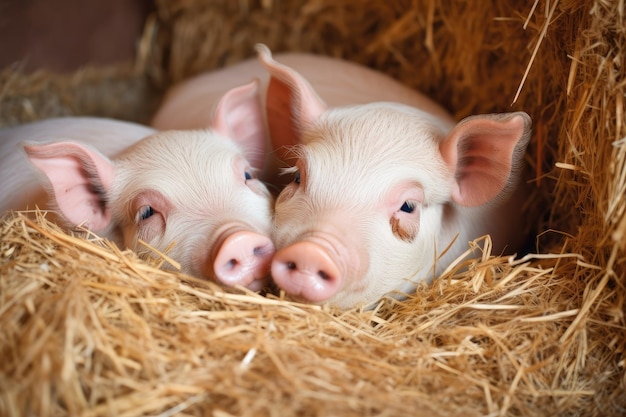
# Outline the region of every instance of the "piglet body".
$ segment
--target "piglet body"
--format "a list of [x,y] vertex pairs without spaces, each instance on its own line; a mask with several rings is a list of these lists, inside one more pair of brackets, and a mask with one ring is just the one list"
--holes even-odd
[[[329,57],[303,53],[282,53],[275,56],[280,62],[301,74],[323,99],[327,105],[332,107],[370,103],[374,101],[392,101],[420,107],[452,123],[450,116],[438,105],[416,91],[409,89],[392,79],[368,68],[349,62]],[[208,127],[211,122],[212,106],[224,92],[256,78],[259,83],[259,99],[261,103],[262,112],[258,117],[265,118],[266,93],[272,78],[258,59],[249,59],[223,69],[201,74],[181,82],[169,90],[150,124],[159,130],[176,129],[195,129]],[[262,179],[279,186],[283,181],[278,175],[278,170],[286,165],[279,160],[284,156],[280,141],[283,136],[278,131],[274,143],[276,160],[267,155],[272,154],[263,148],[257,155],[247,155],[251,159],[263,155],[265,159],[265,168],[260,175]]]
[[[118,121],[92,118],[61,118],[0,130],[2,145],[2,178],[13,178],[15,172],[28,173],[17,181],[9,183],[4,181],[1,189],[3,210],[33,208],[36,203],[43,209],[53,209],[69,226],[82,225],[125,246],[140,252],[145,249],[140,240],[163,252],[181,264],[182,271],[197,276],[215,280],[226,285],[243,285],[256,291],[264,286],[274,250],[270,235],[273,201],[267,189],[253,174],[255,169],[245,157],[244,150],[257,147],[256,143],[265,137],[249,133],[253,130],[250,126],[245,135],[237,136],[231,127],[240,125],[236,114],[242,102],[256,96],[257,85],[253,83],[228,92],[215,115],[211,129],[159,132],[147,127]],[[34,180],[37,174],[28,168],[28,160],[48,178],[48,199],[41,200],[40,185]],[[16,146],[21,142],[29,143],[24,147],[26,155]],[[250,122],[244,111],[240,116]]]
[[[448,114],[438,105],[416,91],[409,89],[392,79],[368,68],[346,61],[324,56],[302,53],[280,53],[275,55],[276,60],[298,72],[316,91],[328,106],[339,106],[369,103],[375,101],[390,101],[418,106],[443,118],[449,118]],[[212,107],[226,91],[257,78],[260,84],[260,101],[264,103],[270,76],[258,59],[249,59],[240,63],[221,69],[201,74],[183,81],[170,88],[150,124],[158,130],[177,129],[195,129],[207,127],[211,124]]]
[[[491,233],[495,253],[515,253],[523,240],[520,213],[523,197],[520,191],[518,173],[530,132],[530,118],[523,112],[469,117],[457,124],[434,103],[383,75],[368,71],[367,83],[357,85],[360,69],[354,73],[326,72],[354,81],[337,87],[329,97],[295,69],[273,59],[268,49],[261,45],[258,57],[271,76],[266,97],[267,119],[274,147],[286,162],[292,161],[294,180],[278,196],[275,207],[274,242],[278,250],[272,263],[272,276],[278,286],[293,298],[345,308],[370,304],[389,292],[412,292],[419,281],[430,281],[467,249],[467,242]],[[354,88],[364,91],[366,103],[349,103],[340,106],[338,96],[354,97]]]

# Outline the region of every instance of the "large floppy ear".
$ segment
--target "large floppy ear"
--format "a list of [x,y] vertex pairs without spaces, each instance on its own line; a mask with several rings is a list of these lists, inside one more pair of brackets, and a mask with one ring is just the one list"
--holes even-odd
[[288,154],[288,149],[294,145],[301,143],[301,128],[313,122],[328,108],[309,83],[297,72],[291,68],[279,63],[274,60],[268,47],[259,43],[256,47],[259,60],[269,73],[270,77],[267,91],[266,106],[268,125],[273,146],[281,159],[285,160]]
[[41,145],[25,145],[24,149],[30,161],[47,176],[52,187],[51,194],[64,218],[74,225],[84,224],[90,229],[97,232],[103,231],[110,225],[111,215],[106,206],[106,195],[110,189],[114,174],[114,167],[111,161],[96,151],[78,143],[70,142],[57,142]]
[[495,114],[468,117],[460,122],[440,145],[440,151],[444,160],[455,176],[455,184],[452,194],[453,201],[464,206],[478,206],[486,203],[517,182],[517,176],[530,135],[531,118],[524,111],[515,113]]
[[261,108],[258,81],[254,80],[250,83],[230,90],[220,99],[214,113],[211,127],[223,135],[230,138],[242,147],[247,159],[254,168],[262,169],[265,160],[266,148],[266,141],[265,125]]

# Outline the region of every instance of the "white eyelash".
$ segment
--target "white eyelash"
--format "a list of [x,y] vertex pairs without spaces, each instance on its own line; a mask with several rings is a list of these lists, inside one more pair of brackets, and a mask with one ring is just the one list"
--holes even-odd
[[280,171],[280,175],[284,175],[297,173],[299,170],[299,168],[294,166],[295,167],[282,168]]

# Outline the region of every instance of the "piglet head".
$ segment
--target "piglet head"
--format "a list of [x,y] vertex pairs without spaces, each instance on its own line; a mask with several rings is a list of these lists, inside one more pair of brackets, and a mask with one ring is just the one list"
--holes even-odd
[[264,125],[258,102],[257,82],[228,91],[217,107],[211,129],[194,131],[173,131],[159,132],[136,143],[112,160],[84,145],[71,142],[60,142],[25,148],[31,162],[46,174],[51,184],[51,192],[63,216],[73,225],[83,224],[93,230],[117,239],[128,247],[140,251],[145,247],[138,242],[143,241],[181,264],[183,272],[215,280],[226,285],[242,285],[254,290],[264,287],[274,249],[270,234],[273,199],[263,184],[254,175],[262,166],[265,140]]
[[111,191],[111,201],[122,202],[111,207],[113,220],[122,227],[126,246],[139,249],[138,238],[162,251],[174,242],[167,254],[182,265],[184,272],[215,280],[229,286],[242,285],[255,290],[261,289],[269,272],[270,261],[274,251],[270,237],[272,198],[266,188],[255,176],[255,170],[249,163],[236,143],[212,130],[194,131],[169,131],[158,133],[130,148],[116,160],[116,174]]
[[457,206],[479,207],[501,198],[516,181],[516,166],[528,138],[529,118],[523,113],[475,117],[462,121],[456,127],[418,109],[394,103],[379,103],[339,108],[327,108],[308,83],[295,71],[274,61],[267,49],[260,47],[260,59],[271,75],[267,98],[268,121],[275,147],[283,151],[285,159],[291,154],[296,158],[291,169],[295,179],[278,196],[275,207],[274,241],[278,250],[272,263],[272,276],[279,287],[294,298],[317,303],[323,302],[343,308],[367,304],[394,290],[407,291],[419,280],[430,279],[435,275],[437,256],[451,241],[439,242],[446,216]]

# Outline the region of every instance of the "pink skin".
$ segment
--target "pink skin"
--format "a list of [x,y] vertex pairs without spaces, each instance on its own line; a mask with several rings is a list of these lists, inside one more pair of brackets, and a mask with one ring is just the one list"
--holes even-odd
[[[530,133],[530,118],[523,112],[470,117],[454,125],[449,116],[430,111],[436,105],[420,103],[426,98],[404,94],[404,104],[373,101],[367,104],[341,107],[327,106],[302,76],[292,69],[273,60],[267,48],[259,47],[259,58],[271,75],[267,95],[268,122],[275,150],[288,162],[296,161],[295,167],[287,170],[296,173],[296,179],[283,190],[276,200],[274,222],[274,242],[278,250],[272,265],[272,276],[278,286],[295,299],[347,308],[372,303],[387,293],[412,291],[420,280],[429,281],[466,250],[468,242],[490,233],[495,253],[510,253],[518,249],[523,240],[520,210],[523,197],[517,175]],[[375,95],[377,89],[388,91],[389,80],[380,74],[379,80],[362,87]]]
[[220,247],[213,264],[213,269],[218,279],[223,283],[230,286],[241,285],[258,292],[266,285],[266,279],[269,274],[274,247],[270,238],[266,236],[246,230],[233,233],[227,237]]
[[342,276],[335,261],[328,251],[321,246],[311,241],[303,240],[282,249],[275,254],[271,267],[271,272],[277,285],[287,293],[297,298],[301,298],[313,302],[318,302],[326,300],[336,293],[341,286]]
[[[49,184],[47,204],[39,208],[55,210],[69,227],[80,225],[139,252],[146,251],[139,238],[180,263],[183,272],[229,285],[241,285],[258,291],[266,282],[274,249],[270,237],[273,200],[266,187],[253,175],[262,168],[265,145],[265,127],[259,106],[258,83],[254,82],[228,91],[217,105],[210,128],[201,130],[155,132],[149,128],[135,129],[146,133],[146,137],[133,137],[131,142],[124,133],[116,140],[122,144],[112,159],[83,142],[62,141],[45,144],[32,143],[24,148],[31,163],[46,175]],[[0,137],[8,135],[14,143],[29,140],[48,140],[61,137],[92,143],[96,146],[112,135],[102,134],[120,122],[97,123],[99,128],[85,136],[85,124],[73,117],[60,121],[39,122],[38,128],[48,133],[40,138],[31,136],[33,130],[29,125],[0,131]],[[8,208],[18,210],[33,206],[34,202],[24,202],[7,194]],[[59,128],[59,124],[64,125],[57,134],[46,126]],[[15,160],[25,165],[26,158]],[[122,126],[117,132],[122,132],[129,126]],[[14,193],[17,197],[22,190],[16,189]]]

